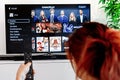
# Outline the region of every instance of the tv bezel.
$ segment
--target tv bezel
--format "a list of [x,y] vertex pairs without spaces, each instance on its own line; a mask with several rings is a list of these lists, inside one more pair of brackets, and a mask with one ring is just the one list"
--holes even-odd
[[[5,4],[5,9],[6,9],[6,6],[17,6],[18,5],[18,6],[21,6],[24,5],[24,6],[30,6],[30,5],[34,6],[35,5],[35,6],[47,6],[50,5],[50,6],[57,6],[57,5],[65,6],[65,5],[88,5],[89,6],[89,19],[91,21],[91,5],[90,4]],[[32,52],[32,55],[37,55],[38,56],[39,55],[39,56],[51,56],[52,59],[53,55],[55,55],[54,58],[55,58],[56,54],[57,56],[66,56],[66,53],[61,51],[61,52],[41,52],[39,53],[39,52]],[[6,40],[6,53],[7,55],[19,55],[20,56],[20,55],[23,55],[24,52],[21,53],[18,53],[16,52],[16,53],[7,53],[7,40]],[[6,18],[6,12],[5,12],[5,26],[8,27],[6,26],[6,22],[7,20],[6,20],[7,18]],[[62,38],[63,36],[61,36]],[[7,35],[7,32],[6,35]],[[5,10],[6,11],[6,10]],[[6,37],[7,37],[7,36]]]

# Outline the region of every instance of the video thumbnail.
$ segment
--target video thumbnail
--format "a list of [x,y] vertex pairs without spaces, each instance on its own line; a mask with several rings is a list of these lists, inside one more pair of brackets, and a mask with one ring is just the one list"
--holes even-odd
[[61,37],[59,36],[57,37],[50,37],[50,52],[59,51],[61,51]]
[[35,52],[35,37],[32,37],[32,52]]
[[37,49],[36,47],[37,50],[35,51],[40,52],[48,52],[48,46],[49,48],[48,41],[48,37],[37,37],[36,39]]
[[36,26],[36,33],[61,33],[62,31],[61,32],[62,27],[61,23],[37,23]]
[[69,39],[68,36],[62,36],[62,51],[65,51],[65,44],[68,40]]

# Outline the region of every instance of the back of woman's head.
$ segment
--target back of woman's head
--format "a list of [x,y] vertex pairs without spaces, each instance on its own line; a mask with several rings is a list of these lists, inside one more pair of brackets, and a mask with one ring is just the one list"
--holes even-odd
[[68,45],[69,47],[68,51],[67,49],[68,57],[71,61],[73,58],[76,64],[76,75],[81,78],[84,73],[99,80],[119,80],[120,78],[120,63],[119,65],[120,59],[120,31],[119,31],[109,28],[106,26],[102,24],[95,22],[91,22],[87,23],[84,23],[82,28],[76,30],[70,37],[67,43],[67,47]]

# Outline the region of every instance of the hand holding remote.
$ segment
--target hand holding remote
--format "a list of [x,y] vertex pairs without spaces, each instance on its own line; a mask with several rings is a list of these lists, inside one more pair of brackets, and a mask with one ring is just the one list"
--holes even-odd
[[31,63],[31,67],[30,65],[29,70],[27,74],[26,73],[26,77],[25,80],[34,80],[33,74],[32,61],[32,54],[30,53],[25,52],[24,55],[25,64],[27,64],[29,61]]
[[25,80],[26,76],[26,75],[28,72],[31,65],[31,62],[29,62],[25,64],[24,63],[20,65],[17,71],[16,76],[16,80]]

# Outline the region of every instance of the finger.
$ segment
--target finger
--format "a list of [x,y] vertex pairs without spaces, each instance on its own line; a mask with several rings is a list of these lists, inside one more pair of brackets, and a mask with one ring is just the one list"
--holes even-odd
[[27,74],[31,65],[31,63],[29,61],[25,66],[25,68],[24,73]]
[[31,64],[31,62],[29,62],[25,65],[28,66],[32,65]]
[[35,70],[33,68],[33,74],[35,74]]

